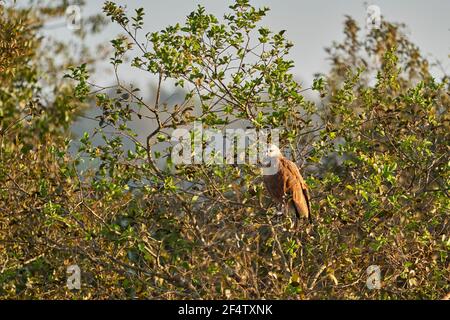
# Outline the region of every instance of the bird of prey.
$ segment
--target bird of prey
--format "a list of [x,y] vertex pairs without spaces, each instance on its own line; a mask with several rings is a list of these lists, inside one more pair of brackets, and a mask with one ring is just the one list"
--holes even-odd
[[310,223],[312,222],[311,213],[309,192],[306,184],[302,177],[296,164],[284,157],[277,146],[273,145],[269,145],[265,153],[266,162],[267,166],[263,167],[263,178],[265,186],[272,199],[282,204],[285,210],[290,211],[294,211],[298,221],[301,218],[307,218]]

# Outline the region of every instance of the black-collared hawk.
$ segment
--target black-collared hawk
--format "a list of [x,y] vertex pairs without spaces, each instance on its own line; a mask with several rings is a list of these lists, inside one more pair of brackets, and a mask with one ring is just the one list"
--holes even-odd
[[296,164],[284,157],[278,147],[274,145],[269,145],[265,153],[266,160],[271,163],[266,167],[263,167],[263,178],[265,186],[272,199],[277,202],[282,204],[285,209],[294,211],[297,218],[307,218],[309,222],[312,222],[311,214],[310,199],[308,188]]

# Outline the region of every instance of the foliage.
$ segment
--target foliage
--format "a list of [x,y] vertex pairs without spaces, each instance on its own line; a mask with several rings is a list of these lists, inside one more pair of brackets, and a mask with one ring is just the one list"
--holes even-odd
[[[291,72],[293,61],[289,59],[290,44],[285,31],[273,32],[260,24],[268,9],[256,9],[246,0],[237,0],[221,20],[199,7],[182,23],[142,35],[144,11],[138,8],[131,17],[122,6],[106,1],[103,12],[125,32],[111,41],[111,62],[117,82],[109,88],[90,83],[91,60],[72,64],[66,75],[72,85],[57,80],[50,85],[54,92],[50,100],[42,98],[39,78],[45,65],[37,57],[40,49],[34,33],[16,37],[16,51],[0,51],[1,68],[18,77],[2,81],[1,95],[0,214],[0,296],[28,298],[223,298],[368,299],[440,298],[449,291],[449,149],[448,80],[431,77],[428,62],[405,36],[400,25],[385,22],[365,37],[351,18],[345,19],[344,40],[327,49],[332,62],[330,72],[315,79],[311,89],[320,92],[320,101],[308,101]],[[305,222],[300,231],[290,229],[289,217],[273,218],[276,209],[265,195],[258,167],[247,164],[232,165],[202,164],[177,166],[171,162],[169,137],[172,130],[189,124],[198,119],[206,128],[223,129],[235,123],[242,128],[282,128],[281,142],[301,168],[311,188],[315,228],[308,234]],[[94,135],[84,134],[77,154],[69,154],[69,125],[89,100],[101,111]],[[120,69],[126,63],[157,78],[154,101],[148,101],[143,92],[121,80]],[[78,264],[82,271],[82,289],[70,291],[65,286],[67,265]],[[373,264],[381,266],[383,281],[381,290],[366,289],[366,268]],[[161,100],[161,90],[172,85],[184,89],[184,102],[171,106]],[[31,17],[29,12],[12,9],[1,24],[10,24],[13,29],[26,21],[15,16]],[[138,136],[130,123],[142,121],[151,127],[145,137]],[[82,162],[92,159],[96,165],[81,171]],[[95,142],[93,136],[101,137],[102,143]]]

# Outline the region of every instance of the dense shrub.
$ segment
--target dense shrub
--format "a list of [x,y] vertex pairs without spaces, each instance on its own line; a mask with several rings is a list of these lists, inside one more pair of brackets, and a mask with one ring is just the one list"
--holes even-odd
[[[311,88],[303,89],[290,72],[294,64],[288,50],[294,45],[286,39],[285,31],[273,32],[260,25],[268,9],[256,9],[245,0],[237,0],[221,21],[199,6],[184,22],[154,33],[144,33],[143,10],[138,8],[132,16],[113,2],[104,3],[104,14],[123,28],[124,34],[112,40],[111,63],[117,80],[110,88],[91,83],[89,70],[94,61],[72,65],[66,76],[74,81],[52,83],[52,100],[42,99],[39,78],[46,65],[35,57],[40,48],[32,31],[23,39],[17,36],[17,52],[7,50],[8,58],[0,57],[3,69],[16,76],[2,81],[1,95],[0,214],[0,295],[4,297],[37,298],[211,298],[368,299],[442,298],[449,290],[449,113],[448,78],[432,78],[429,63],[403,33],[403,26],[383,21],[381,28],[365,35],[351,18],[345,19],[344,40],[328,48],[331,64],[330,72],[318,76]],[[170,134],[174,128],[189,127],[197,119],[207,128],[224,129],[231,125],[260,129],[281,128],[281,144],[292,159],[298,163],[311,189],[314,227],[308,235],[305,223],[299,231],[290,228],[290,217],[273,217],[276,210],[264,191],[259,167],[250,164],[228,165],[207,164],[177,165],[171,161]],[[69,125],[90,100],[100,112],[94,132],[83,134],[77,154],[69,153]],[[121,67],[126,63],[157,78],[157,86],[151,102],[140,89],[121,81]],[[77,263],[82,271],[82,289],[69,291],[66,286],[66,267]],[[382,286],[379,291],[366,288],[366,268],[378,264],[382,271]],[[172,106],[160,98],[162,90],[181,88],[186,98]],[[29,12],[12,10],[0,24],[28,23],[15,15],[31,16]],[[146,124],[149,132],[142,138],[130,123]],[[301,94],[306,91],[317,91],[320,98],[311,100]]]

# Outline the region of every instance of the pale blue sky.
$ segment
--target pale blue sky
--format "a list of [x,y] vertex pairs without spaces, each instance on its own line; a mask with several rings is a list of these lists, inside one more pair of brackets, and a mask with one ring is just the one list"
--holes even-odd
[[[450,67],[448,55],[450,51],[450,0],[381,0],[377,1],[349,0],[253,0],[252,4],[256,6],[269,6],[271,10],[261,23],[275,30],[286,29],[288,38],[295,43],[291,57],[295,62],[294,74],[307,86],[311,83],[313,73],[326,71],[328,67],[324,50],[332,41],[341,39],[344,15],[351,15],[364,27],[366,8],[368,4],[375,4],[380,7],[382,15],[389,21],[402,22],[408,26],[408,31],[411,38],[421,49],[426,56],[441,59],[448,72]],[[132,10],[139,7],[145,7],[145,32],[159,30],[170,24],[182,21],[199,4],[205,6],[207,10],[219,16],[228,11],[228,6],[234,1],[228,0],[186,0],[140,1],[114,1],[119,4],[125,5]],[[111,23],[102,34],[88,40],[93,44],[100,41],[112,39],[121,29]],[[89,0],[83,14],[89,14],[100,12],[104,1],[100,0]],[[136,79],[136,74],[124,74],[131,79]],[[63,35],[69,31],[61,30]]]
[[[310,87],[314,73],[327,71],[329,67],[324,48],[336,40],[343,39],[342,29],[345,15],[351,15],[363,28],[366,18],[366,9],[369,4],[379,5],[382,14],[388,21],[405,23],[411,40],[419,46],[423,54],[432,60],[439,59],[449,74],[450,62],[448,56],[450,52],[450,0],[383,0],[375,1],[355,0],[252,0],[254,6],[268,6],[271,10],[261,23],[274,31],[285,29],[287,37],[295,44],[290,53],[295,63],[294,73],[297,79],[301,81],[304,88]],[[234,2],[230,0],[186,0],[114,1],[121,5],[126,5],[130,12],[139,7],[144,7],[146,11],[144,33],[160,30],[169,25],[184,21],[186,16],[200,4],[206,7],[208,11],[220,17],[229,10],[228,6]],[[119,77],[126,82],[132,82],[145,89],[151,83],[155,83],[155,78],[148,74],[135,69],[123,68]],[[117,25],[110,23],[103,33],[88,38],[88,43],[94,46],[102,42],[107,42],[123,31]],[[84,16],[101,12],[104,0],[87,0],[87,5],[82,12]],[[99,72],[94,78],[94,82],[101,85],[113,84],[114,78],[111,72]],[[71,31],[64,27],[48,32],[59,38],[70,39]],[[92,124],[80,120],[74,127],[80,132],[92,130]],[[145,131],[147,126],[136,124],[138,132]],[[173,87],[166,85],[166,91],[169,96]],[[434,74],[439,77],[443,74],[436,69]],[[110,65],[105,61],[106,70],[111,70]],[[143,90],[151,94],[153,90]],[[169,103],[177,101],[165,101]]]
[[[327,71],[329,66],[324,49],[336,40],[341,40],[343,36],[342,30],[345,15],[349,15],[356,19],[362,28],[365,24],[367,6],[371,4],[379,5],[382,14],[388,21],[405,23],[411,40],[419,46],[422,53],[432,61],[439,58],[448,74],[450,70],[450,62],[448,56],[450,52],[450,0],[380,0],[376,1],[354,0],[252,0],[254,6],[268,6],[271,10],[261,23],[275,31],[285,29],[287,37],[294,43],[290,57],[295,63],[294,73],[297,79],[301,81],[304,88],[310,87],[314,73]],[[130,12],[139,7],[144,7],[146,13],[143,33],[160,30],[169,25],[184,21],[186,16],[200,4],[206,7],[208,11],[220,17],[229,11],[228,6],[234,2],[230,0],[203,0],[123,1],[117,0],[116,3],[127,6]],[[143,88],[155,80],[148,74],[135,69],[123,68],[121,74],[121,79],[125,82],[133,82]],[[123,30],[111,22],[101,34],[89,37],[87,41],[94,48],[96,44],[108,42]],[[86,0],[87,4],[82,13],[85,16],[102,12],[103,0]],[[71,40],[71,31],[64,27],[51,29],[46,32],[60,39]],[[95,83],[105,85],[113,84],[114,78],[111,73],[99,72],[94,78]],[[74,126],[76,132],[92,131],[92,123],[80,120]],[[148,125],[135,124],[138,132],[148,130]],[[439,77],[443,74],[436,70],[434,74]],[[111,71],[107,60],[104,64]],[[153,90],[144,90],[150,94]],[[170,86],[167,91],[171,91]]]

